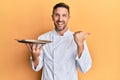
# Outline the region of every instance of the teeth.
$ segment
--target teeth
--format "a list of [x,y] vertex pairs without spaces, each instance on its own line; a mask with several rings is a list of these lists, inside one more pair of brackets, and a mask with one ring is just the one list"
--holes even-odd
[[58,22],[58,25],[62,25],[64,23],[62,22]]

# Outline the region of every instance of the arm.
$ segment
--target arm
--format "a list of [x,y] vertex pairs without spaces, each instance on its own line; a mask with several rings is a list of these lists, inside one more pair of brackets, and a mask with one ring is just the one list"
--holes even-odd
[[87,46],[86,42],[84,42],[84,49],[81,54],[79,58],[79,54],[76,58],[77,65],[82,72],[85,73],[91,68],[92,64],[92,60]]
[[77,31],[79,32],[75,32],[74,37],[74,39],[77,45],[77,55],[76,59],[78,66],[81,70],[83,73],[87,72],[90,68],[92,64],[92,62],[89,51],[88,50],[85,40],[88,36],[90,33],[87,33],[85,34],[81,31]]
[[30,59],[32,66],[33,70],[37,71],[41,69],[43,62],[43,50],[42,52],[43,45],[39,46],[38,44],[26,44],[31,54],[29,55],[31,55]]

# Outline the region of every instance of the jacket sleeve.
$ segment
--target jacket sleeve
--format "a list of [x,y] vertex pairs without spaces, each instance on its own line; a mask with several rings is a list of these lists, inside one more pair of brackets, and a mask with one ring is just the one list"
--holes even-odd
[[78,66],[83,73],[85,73],[91,68],[92,64],[92,60],[87,46],[86,42],[84,42],[84,49],[80,58],[79,59],[77,54],[76,61]]
[[32,68],[34,71],[39,71],[43,66],[43,57],[44,55],[42,50],[39,57],[39,62],[36,68],[34,66],[32,59],[32,57],[30,57],[30,60]]

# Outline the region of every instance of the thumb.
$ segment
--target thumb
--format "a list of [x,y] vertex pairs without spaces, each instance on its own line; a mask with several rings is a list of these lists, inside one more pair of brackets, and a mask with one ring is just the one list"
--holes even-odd
[[92,33],[87,33],[84,35],[84,39],[85,39]]
[[37,46],[37,48],[42,49],[45,44],[41,44],[41,46]]

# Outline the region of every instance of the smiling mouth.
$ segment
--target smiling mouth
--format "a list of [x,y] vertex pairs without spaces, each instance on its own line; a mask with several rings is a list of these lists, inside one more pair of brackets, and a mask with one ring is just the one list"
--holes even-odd
[[65,23],[63,22],[57,22],[58,25],[63,25]]

